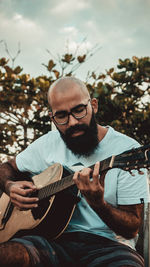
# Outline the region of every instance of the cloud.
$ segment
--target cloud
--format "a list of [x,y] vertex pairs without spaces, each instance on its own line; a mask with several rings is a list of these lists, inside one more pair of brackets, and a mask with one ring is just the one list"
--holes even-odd
[[0,33],[1,39],[2,39],[9,43],[14,44],[18,43],[19,40],[20,42],[28,47],[29,45],[31,48],[31,44],[35,44],[44,36],[44,32],[40,25],[29,19],[24,17],[22,14],[14,13],[11,18],[10,16],[9,18],[3,15],[0,15],[0,25],[1,23]]
[[19,32],[24,33],[25,33],[26,36],[31,35],[33,36],[31,37],[37,37],[38,35],[39,39],[43,34],[43,30],[40,25],[39,25],[33,21],[29,19],[24,17],[20,14],[15,14],[12,19],[11,21],[11,25],[13,23],[14,28],[18,29]]
[[78,33],[78,29],[76,27],[72,26],[66,26],[62,28],[60,28],[60,33],[69,35],[71,37],[76,37]]
[[81,11],[86,9],[90,7],[89,3],[87,2],[89,1],[83,0],[75,0],[69,1],[71,0],[67,0],[65,1],[58,1],[58,3],[51,8],[50,11],[51,13],[55,15],[59,15],[60,14],[62,16],[67,14],[68,15],[69,15],[76,12],[77,11]]
[[[102,70],[117,64],[118,58],[131,57],[134,55],[141,56],[150,54],[149,41],[150,43],[150,21],[149,16],[150,0],[128,0],[124,1],[120,0],[58,0],[30,0],[30,5],[28,0],[0,0],[0,40],[3,39],[8,43],[8,46],[16,50],[17,45],[20,40],[21,46],[21,53],[18,58],[20,59],[21,66],[25,66],[28,73],[41,73],[41,63],[47,63],[48,57],[46,50],[47,48],[54,55],[61,55],[66,52],[66,48],[73,52],[79,46],[83,52],[89,50],[97,44],[101,48],[93,59],[93,63],[86,63],[88,68],[94,68],[101,63],[100,68]],[[2,56],[2,44],[0,44],[0,52]],[[84,70],[81,71],[81,76]]]
[[[20,46],[21,52],[17,58],[16,57],[15,65],[19,65],[24,68],[24,72],[33,74],[34,73],[38,73],[42,71],[41,65],[43,62],[43,54],[46,54],[45,50],[45,46],[44,39],[48,44],[47,38],[47,34],[39,24],[32,20],[18,13],[13,13],[8,18],[5,14],[0,14],[0,39],[5,41],[7,45],[9,53],[12,58],[16,55],[18,48],[18,42],[20,42]],[[0,57],[4,57],[9,58],[8,54],[3,43],[0,43]],[[11,66],[11,60],[10,63]]]
[[77,50],[78,50],[78,54],[80,54],[80,55],[85,53],[89,50],[92,49],[92,45],[93,46],[91,42],[87,41],[85,41],[82,43],[83,42],[69,41],[68,44],[68,48],[69,52],[73,53]]

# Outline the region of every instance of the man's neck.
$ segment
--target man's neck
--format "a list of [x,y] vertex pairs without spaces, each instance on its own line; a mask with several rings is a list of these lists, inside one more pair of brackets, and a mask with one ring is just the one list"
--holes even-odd
[[104,138],[108,130],[109,129],[100,125],[98,125],[98,138],[99,142]]

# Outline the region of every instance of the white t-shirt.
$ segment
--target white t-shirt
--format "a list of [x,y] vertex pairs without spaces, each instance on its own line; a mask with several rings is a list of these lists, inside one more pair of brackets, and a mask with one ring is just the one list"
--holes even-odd
[[[97,149],[94,154],[88,157],[77,157],[66,147],[58,131],[51,131],[39,138],[26,148],[24,151],[17,155],[16,160],[17,166],[20,171],[27,171],[34,175],[40,173],[48,167],[57,162],[70,168],[74,165],[81,164],[88,167],[99,161],[101,161],[113,155],[117,155],[125,151],[139,146],[139,144],[133,139],[116,131],[112,128],[108,126],[108,130],[105,136],[99,144]],[[129,172],[116,168],[115,168],[108,171],[105,178],[105,183],[104,196],[105,200],[114,206],[123,205],[140,204],[142,199],[145,203],[149,202],[148,179],[146,175],[139,175],[137,171],[134,170],[135,176],[132,176]],[[67,232],[80,231],[92,233],[109,238],[110,239],[122,242],[134,248],[135,244],[137,238],[133,239],[127,240],[122,237],[115,234],[100,218],[87,203],[85,199],[81,195],[81,200],[77,205],[70,222],[65,231]]]

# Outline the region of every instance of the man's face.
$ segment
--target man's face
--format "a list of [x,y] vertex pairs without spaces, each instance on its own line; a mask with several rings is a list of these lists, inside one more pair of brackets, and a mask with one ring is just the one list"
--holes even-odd
[[60,133],[60,134],[66,145],[74,154],[79,155],[83,155],[88,156],[93,153],[97,146],[99,141],[98,142],[97,125],[95,119],[95,114],[97,110],[97,101],[93,99],[89,102],[89,95],[82,92],[78,86],[72,86],[62,94],[62,93],[56,92],[51,99],[51,104],[53,115],[63,112],[69,112],[73,110],[77,107],[82,104],[87,105],[87,115],[80,119],[76,118],[70,114],[68,123],[64,125],[57,124],[53,118],[53,121]]
[[[64,141],[66,145],[75,155],[80,156],[89,156],[94,152],[97,147],[99,142],[98,137],[98,135],[97,124],[96,124],[94,112],[92,112],[92,115],[91,120],[89,125],[85,124],[79,124],[72,126],[67,129],[65,133],[63,133],[58,129],[62,138]],[[82,132],[82,134],[75,136],[73,134],[77,132]]]

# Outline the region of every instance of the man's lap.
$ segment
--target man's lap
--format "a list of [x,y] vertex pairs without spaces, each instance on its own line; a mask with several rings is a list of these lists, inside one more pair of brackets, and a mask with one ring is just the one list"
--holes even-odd
[[12,241],[16,241],[21,243],[25,246],[28,251],[30,255],[33,266],[40,267],[46,267],[50,266],[59,267],[82,266],[93,267],[100,266],[115,267],[123,265],[128,265],[138,267],[144,266],[144,262],[141,256],[135,251],[129,247],[125,245],[110,240],[99,236],[85,233],[65,233],[59,238],[54,241],[48,241],[42,237],[36,236],[26,236],[22,238],[12,239]]

